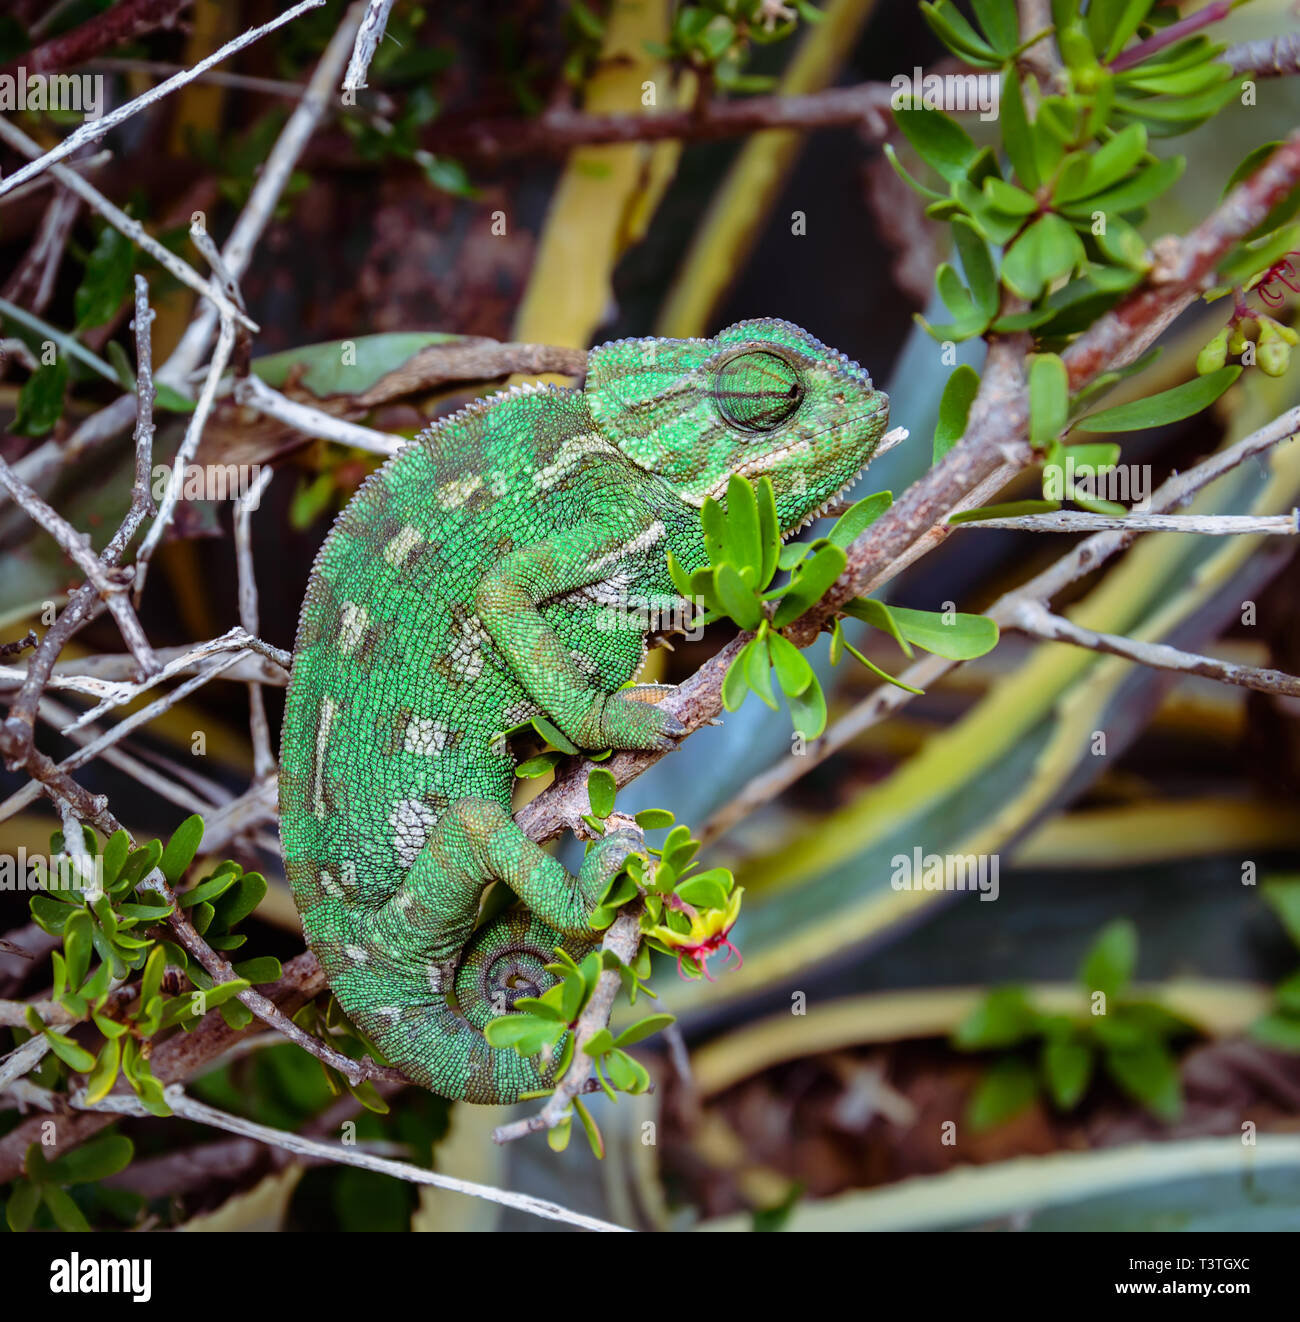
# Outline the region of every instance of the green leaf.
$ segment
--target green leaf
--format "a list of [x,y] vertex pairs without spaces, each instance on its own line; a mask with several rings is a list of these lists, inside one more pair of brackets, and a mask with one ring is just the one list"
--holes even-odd
[[771,634],[768,639],[770,654],[779,685],[788,698],[804,693],[814,681],[814,673],[811,666],[799,649],[779,634]]
[[[1098,51],[1104,50],[1103,59],[1108,63],[1112,62],[1145,19],[1155,0],[1101,0],[1100,5],[1090,7],[1089,19],[1093,32],[1094,45]],[[1098,7],[1102,10],[1094,26],[1091,9]],[[1107,38],[1102,24],[1110,32]]]
[[1070,273],[1085,260],[1086,254],[1079,236],[1061,216],[1047,213],[1035,221],[1015,240],[1004,258],[1001,279],[1009,290],[1032,303],[1054,282]]
[[1254,276],[1266,271],[1287,254],[1300,248],[1300,225],[1290,225],[1264,237],[1238,246],[1228,260],[1222,263],[1218,269],[1218,277],[1224,284],[1245,285]]
[[1004,76],[1001,110],[1001,124],[1003,145],[1017,177],[1027,190],[1036,191],[1042,183],[1037,164],[1033,141],[1033,133],[1026,114],[1019,75],[1012,69]]
[[51,430],[62,414],[64,398],[70,371],[68,355],[57,352],[54,361],[36,368],[19,392],[14,420],[10,428],[15,434],[33,438],[43,436]]
[[79,1207],[63,1189],[55,1185],[42,1186],[41,1194],[45,1203],[59,1228],[69,1232],[89,1231],[90,1227]]
[[1028,216],[1038,211],[1038,203],[1034,196],[1018,186],[1007,183],[993,175],[983,181],[982,190],[990,206],[1009,215],[1016,216]]
[[95,1056],[65,1035],[54,1030],[46,1028],[44,1035],[55,1055],[62,1060],[73,1070],[79,1073],[86,1073],[94,1068],[96,1061]]
[[1140,209],[1169,189],[1182,174],[1186,163],[1184,158],[1176,157],[1162,160],[1146,165],[1130,178],[1114,187],[1061,206],[1061,210],[1066,216],[1087,215],[1100,211],[1108,215],[1119,215]]
[[964,435],[971,405],[978,392],[980,381],[979,374],[970,365],[960,365],[951,373],[941,397],[933,444],[933,461],[936,465]]
[[895,120],[919,156],[942,177],[950,182],[965,178],[976,153],[975,144],[965,130],[940,110],[915,107],[893,111]]
[[516,765],[515,776],[519,778],[538,778],[551,772],[561,759],[561,754],[554,751],[548,751],[527,759]]
[[[956,217],[952,226],[954,242],[960,258],[974,308],[988,321],[996,315],[999,304],[997,272],[986,244],[966,217]],[[985,179],[985,189],[998,183],[1005,189],[1010,187],[993,177]]]
[[1261,887],[1261,895],[1277,916],[1295,945],[1300,948],[1300,877],[1288,878],[1269,879]]
[[204,825],[201,816],[193,814],[180,824],[169,840],[161,856],[159,866],[169,884],[175,886],[181,879],[193,860],[204,833]]
[[756,495],[753,487],[744,477],[734,474],[729,479],[727,491],[727,556],[738,569],[753,567],[756,581],[761,571],[764,559],[764,549]]
[[845,613],[889,634],[910,659],[914,654],[912,648],[895,618],[890,607],[877,599],[866,597],[858,597],[846,604]]
[[64,952],[67,968],[68,989],[78,991],[86,978],[93,949],[92,940],[92,920],[88,912],[83,909],[73,913],[64,927]]
[[1236,380],[1242,370],[1241,365],[1230,365],[1152,396],[1091,414],[1075,425],[1081,430],[1094,433],[1107,433],[1139,430],[1163,425],[1195,415],[1219,398]]
[[668,810],[660,809],[645,809],[635,814],[635,821],[645,832],[673,826],[674,814]]
[[668,1027],[675,1022],[675,1016],[669,1014],[661,1013],[648,1016],[625,1029],[615,1040],[615,1046],[625,1048],[633,1045]]
[[1125,1093],[1142,1104],[1150,1113],[1163,1120],[1170,1122],[1178,1119],[1182,1110],[1182,1092],[1177,1060],[1163,1044],[1154,1041],[1129,1049],[1109,1049],[1105,1055],[1106,1070]]
[[74,297],[76,329],[80,331],[106,323],[114,316],[130,292],[134,249],[131,240],[107,223],[100,232],[95,246],[88,258],[85,273]]
[[890,606],[890,613],[906,639],[924,650],[949,659],[967,660],[984,655],[996,646],[999,635],[997,624],[987,616],[953,612],[950,623],[945,621],[945,613],[922,611]]
[[539,735],[550,744],[563,753],[574,755],[580,750],[545,716],[539,714],[531,718],[531,723]]
[[717,879],[707,874],[701,874],[687,879],[676,888],[675,893],[680,900],[696,908],[709,909],[725,909],[728,897],[726,891]]
[[103,875],[103,884],[106,889],[111,888],[118,878],[130,852],[130,838],[125,829],[118,829],[105,844],[102,857]]
[[1073,1110],[1087,1090],[1093,1071],[1093,1053],[1088,1046],[1070,1041],[1055,1042],[1049,1041],[1044,1044],[1041,1061],[1043,1074],[1050,1095],[1058,1110],[1067,1112]]
[[203,880],[191,888],[180,893],[178,898],[181,909],[186,909],[215,900],[236,884],[238,880],[237,873],[220,869],[217,873]]
[[761,591],[769,584],[775,572],[782,546],[780,526],[773,485],[770,476],[764,475],[760,479],[756,490],[760,540],[762,547],[762,558],[761,569],[755,586]]
[[949,0],[922,0],[920,10],[925,21],[940,39],[953,53],[966,62],[982,67],[996,68],[1001,62],[998,54],[977,32]]
[[120,1135],[103,1135],[73,1148],[49,1164],[49,1177],[62,1184],[79,1184],[101,1181],[119,1173],[129,1165],[134,1155],[134,1147],[129,1139]]
[[977,1131],[982,1131],[1003,1123],[1028,1107],[1038,1094],[1038,1078],[1034,1069],[1025,1062],[1013,1059],[996,1063],[985,1072],[970,1099],[967,1109],[968,1123]]
[[814,678],[797,696],[786,691],[786,697],[791,716],[793,728],[806,740],[818,738],[825,729],[827,712],[824,693],[820,683]]
[[827,540],[844,550],[892,504],[892,492],[882,491],[868,496],[856,502],[837,519],[827,536]]
[[724,677],[721,693],[724,708],[732,712],[737,711],[743,704],[748,688],[746,654],[754,644],[752,640],[731,663]]
[[604,1142],[600,1130],[586,1107],[579,1098],[575,1097],[573,1101],[573,1109],[577,1113],[593,1155],[599,1160],[603,1159],[605,1152]]
[[1129,920],[1116,920],[1104,928],[1086,954],[1079,970],[1079,979],[1085,991],[1090,994],[1097,991],[1103,992],[1109,1002],[1130,983],[1136,966],[1137,954],[1137,935],[1135,926]]
[[845,551],[840,547],[829,543],[821,546],[797,566],[792,575],[790,585],[780,601],[772,618],[772,625],[778,629],[792,622],[817,603],[840,576],[847,562]]
[[982,1050],[1015,1046],[1035,1033],[1039,1018],[1022,990],[1016,986],[992,989],[958,1026],[952,1036],[953,1045],[962,1050]]
[[607,769],[597,768],[590,772],[587,781],[588,798],[591,805],[592,814],[602,821],[613,812],[615,804],[616,784],[614,776]]
[[237,963],[233,965],[236,975],[250,984],[263,984],[276,981],[282,977],[283,973],[281,962],[273,956],[262,956]]
[[38,1185],[27,1180],[18,1180],[6,1204],[6,1220],[11,1232],[20,1233],[30,1228],[37,1208],[41,1200],[41,1190]]
[[724,612],[743,629],[752,630],[757,629],[763,618],[762,608],[751,587],[747,585],[731,562],[727,561],[717,567],[715,579],[718,596]]
[[914,178],[903,166],[898,159],[896,150],[892,144],[886,143],[883,148],[886,158],[898,176],[919,195],[933,202],[946,201],[945,195],[927,187]]
[[1300,1014],[1281,1012],[1276,1012],[1265,1015],[1254,1023],[1249,1030],[1251,1037],[1271,1047],[1293,1052],[1300,1052]]
[[1057,354],[1039,354],[1034,357],[1029,374],[1030,422],[1030,441],[1033,446],[1041,449],[1057,439],[1065,429],[1069,410],[1068,372],[1062,359]]
[[757,695],[770,709],[779,710],[773,690],[770,658],[766,638],[756,638],[746,645],[737,661],[744,660],[746,686]]
[[953,525],[1056,511],[1060,508],[1059,502],[1043,500],[1023,500],[1025,501],[1008,502],[957,512],[949,517],[948,522]]
[[1092,154],[1088,161],[1089,168],[1080,187],[1075,190],[1065,191],[1059,188],[1054,192],[1054,200],[1059,204],[1074,202],[1109,189],[1126,177],[1145,155],[1147,148],[1147,129],[1139,123],[1129,125]]

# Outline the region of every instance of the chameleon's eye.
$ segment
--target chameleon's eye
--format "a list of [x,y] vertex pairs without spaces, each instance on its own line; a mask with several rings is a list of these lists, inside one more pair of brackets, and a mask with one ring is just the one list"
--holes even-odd
[[744,431],[755,432],[770,431],[788,420],[798,408],[804,393],[802,384],[794,367],[781,356],[762,351],[736,355],[719,369],[715,386],[715,397],[722,416],[730,424]]

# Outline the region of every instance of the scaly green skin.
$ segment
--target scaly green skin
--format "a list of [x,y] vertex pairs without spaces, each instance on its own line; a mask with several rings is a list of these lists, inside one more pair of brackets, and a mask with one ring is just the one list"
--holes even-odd
[[[306,936],[344,1010],[395,1066],[441,1096],[503,1103],[552,1083],[531,1061],[485,1043],[483,1024],[554,981],[543,969],[558,944],[578,958],[594,945],[586,919],[636,840],[612,831],[590,849],[577,877],[522,834],[510,816],[514,759],[499,733],[544,713],[580,748],[670,748],[683,727],[638,689],[620,689],[638,672],[655,618],[681,619],[665,559],[669,549],[688,571],[707,563],[698,514],[705,495],[723,496],[731,473],[772,476],[783,531],[790,532],[837,495],[866,464],[887,423],[888,401],[857,366],[790,323],[764,319],[732,326],[712,340],[629,340],[593,349],[584,390],[515,389],[470,406],[428,430],[367,480],[333,526],[311,575],[299,625],[282,737],[280,804],[284,858]],[[502,881],[525,903],[474,930],[482,890],[492,879]]]

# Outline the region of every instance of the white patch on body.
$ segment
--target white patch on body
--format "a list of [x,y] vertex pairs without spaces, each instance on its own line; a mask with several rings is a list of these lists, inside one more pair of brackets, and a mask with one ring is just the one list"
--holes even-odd
[[382,557],[387,563],[395,568],[399,568],[423,538],[417,529],[408,524],[403,526],[384,548]]
[[590,454],[608,452],[611,448],[608,442],[597,434],[581,434],[564,440],[549,463],[536,471],[533,476],[534,489],[541,491],[548,490],[564,478]]
[[404,799],[395,803],[389,817],[389,825],[393,832],[394,849],[402,866],[409,867],[413,865],[437,820],[437,814],[427,802],[415,799]]
[[448,731],[445,725],[432,719],[421,717],[413,717],[409,723],[405,732],[403,746],[404,751],[412,754],[436,755],[442,752],[446,745],[448,737]]
[[317,818],[324,820],[326,813],[322,790],[325,754],[328,744],[330,730],[337,707],[329,696],[322,697],[317,733],[313,771],[312,812]]
[[483,486],[482,477],[476,474],[458,478],[448,482],[438,489],[435,497],[440,507],[445,511],[449,511],[460,508],[471,494]]
[[346,655],[356,648],[361,641],[370,623],[368,614],[364,606],[360,606],[350,601],[345,601],[343,607],[340,624],[337,646],[339,653]]
[[477,679],[482,672],[485,662],[481,648],[490,641],[478,615],[470,615],[461,624],[462,637],[456,642],[449,653],[449,660],[464,677],[472,681]]

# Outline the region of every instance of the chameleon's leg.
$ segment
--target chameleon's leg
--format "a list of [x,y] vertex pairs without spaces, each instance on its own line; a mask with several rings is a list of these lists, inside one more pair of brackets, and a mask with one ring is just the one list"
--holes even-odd
[[545,923],[565,935],[592,937],[586,920],[616,872],[642,842],[629,831],[609,831],[588,852],[576,877],[522,832],[503,805],[485,798],[462,798],[451,805],[427,839],[395,895],[371,916],[375,940],[384,948],[416,946],[421,957],[443,968],[442,983],[473,929],[483,888],[493,879],[505,883]]
[[611,573],[619,557],[626,554],[629,542],[626,524],[596,520],[517,550],[500,559],[479,584],[475,599],[477,614],[525,689],[571,740],[584,748],[667,749],[686,730],[672,714],[620,691],[611,694],[592,687],[537,608],[547,601],[600,581]]

